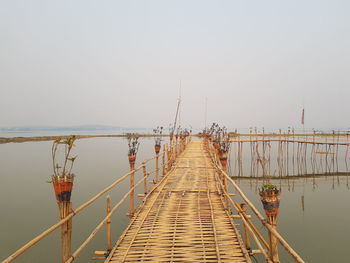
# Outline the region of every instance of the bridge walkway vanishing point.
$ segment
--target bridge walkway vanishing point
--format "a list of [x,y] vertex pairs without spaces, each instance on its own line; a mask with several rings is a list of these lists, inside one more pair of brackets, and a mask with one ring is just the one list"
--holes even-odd
[[251,262],[250,258],[236,227],[224,205],[224,201],[221,195],[220,187],[215,175],[216,171],[203,141],[192,141],[187,146],[184,152],[178,157],[172,170],[164,176],[157,186],[145,199],[142,205],[132,218],[130,223],[112,250],[105,262],[212,262]]

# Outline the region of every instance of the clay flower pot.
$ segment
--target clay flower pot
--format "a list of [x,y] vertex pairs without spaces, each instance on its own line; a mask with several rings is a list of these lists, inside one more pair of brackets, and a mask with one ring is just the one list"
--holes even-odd
[[261,201],[263,205],[265,212],[268,217],[275,217],[278,215],[280,200],[280,192],[279,190],[276,190],[272,191],[261,191],[260,194]]
[[52,176],[52,182],[54,189],[57,201],[60,202],[70,202],[72,189],[73,187],[74,175],[72,174],[68,175],[60,176]]
[[226,167],[227,163],[227,152],[219,151],[219,158],[222,166],[225,167]]
[[161,145],[155,145],[155,153],[158,154],[159,154],[161,147]]
[[135,164],[136,159],[136,155],[128,155],[129,163],[130,165],[134,166]]
[[218,142],[214,141],[213,145],[215,150],[218,150],[220,145],[219,144]]

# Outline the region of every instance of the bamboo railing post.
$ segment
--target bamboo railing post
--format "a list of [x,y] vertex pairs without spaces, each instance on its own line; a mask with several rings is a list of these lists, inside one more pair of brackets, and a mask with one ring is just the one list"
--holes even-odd
[[165,174],[165,156],[166,152],[165,147],[163,147],[162,162],[162,176],[166,175]]
[[[227,175],[227,152],[219,150],[219,159],[223,170]],[[226,176],[223,175],[221,176],[222,180],[224,191],[226,193],[228,192],[228,188]],[[224,194],[224,198],[226,206],[226,207],[230,213],[229,203],[228,200],[228,197],[225,195]]]
[[155,179],[155,183],[159,182],[158,181],[159,175],[159,154],[156,154],[156,170]]
[[[69,257],[71,253],[71,245],[72,225],[72,219],[71,219],[66,222],[66,223],[62,225],[61,230],[62,258],[62,262],[65,262]],[[61,215],[61,219],[65,218],[66,216],[72,212],[72,206],[71,202],[63,202],[62,205],[62,210],[63,214]]]
[[171,146],[172,153],[171,158],[172,156],[172,162],[173,164],[173,160],[177,159],[176,158],[176,147],[177,143],[176,145],[176,140],[173,141],[175,141]]
[[[110,252],[112,248],[111,243],[111,219],[110,217],[106,220],[107,236],[107,251]],[[106,212],[108,216],[111,211],[111,207],[110,203],[111,203],[110,197],[108,194],[106,201]]]
[[143,178],[144,186],[144,194],[146,195],[148,191],[147,186],[147,178],[146,165],[145,160],[142,164],[143,174],[143,176],[144,180]]
[[[243,226],[245,241],[245,245],[247,250],[250,251],[251,249],[251,245],[249,235],[249,230],[248,230],[246,225],[244,223]],[[246,206],[243,202],[241,205],[240,203],[240,208],[241,206],[243,216],[245,217],[246,213]]]
[[172,151],[171,145],[172,144],[168,145],[167,146],[167,172],[169,172],[171,168]]
[[[71,174],[63,176],[52,176],[52,182],[54,189],[61,219],[66,218],[72,211],[71,194],[73,186],[74,175]],[[71,218],[61,225],[61,261],[64,262],[68,259],[71,253],[71,247],[72,225],[72,220]]]
[[159,174],[159,154],[161,147],[161,146],[156,144],[155,146],[156,160],[156,167],[155,180],[156,184],[158,182]]
[[134,178],[135,174],[134,167],[135,167],[136,155],[130,155],[128,156],[129,160],[130,170],[131,171],[130,176],[130,189],[132,189],[130,192],[130,210],[128,215],[131,217],[134,213]]

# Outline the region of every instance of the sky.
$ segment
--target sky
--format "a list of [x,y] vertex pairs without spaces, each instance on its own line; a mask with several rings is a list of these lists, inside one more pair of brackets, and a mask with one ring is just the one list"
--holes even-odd
[[301,127],[301,109],[305,107],[305,128],[348,128],[350,107],[350,1],[296,0],[292,1],[270,0],[234,1],[179,0],[101,1],[78,0],[72,1],[0,0],[0,127],[35,125],[59,126],[93,124],[129,127],[155,127],[159,125],[167,126],[174,121],[178,97],[181,92],[181,125],[202,128],[206,124],[216,122],[229,128],[268,127],[272,128]]

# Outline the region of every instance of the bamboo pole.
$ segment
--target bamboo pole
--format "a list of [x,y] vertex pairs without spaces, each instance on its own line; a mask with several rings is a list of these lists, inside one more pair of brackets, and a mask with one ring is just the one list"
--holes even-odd
[[[243,224],[244,235],[245,239],[245,245],[247,250],[249,251],[251,248],[250,240],[249,236],[249,232],[245,224]],[[246,206],[243,202],[241,205],[240,203],[240,206],[242,210],[242,214],[246,214]]]
[[143,170],[143,174],[144,190],[144,194],[147,194],[148,190],[147,187],[147,174],[146,169],[146,165],[143,161],[142,166]]
[[156,167],[155,182],[157,183],[158,182],[159,172],[159,153],[157,153],[156,156]]
[[[135,175],[134,170],[135,160],[132,161],[131,162],[129,157],[130,171],[131,171],[130,178],[130,190],[131,188],[130,195],[130,210],[128,215],[131,216],[133,216],[135,208],[134,207],[134,177]],[[136,159],[136,156],[135,157]]]
[[[106,225],[107,231],[106,229],[107,235],[107,250],[108,252],[111,251],[112,248],[111,243],[111,219],[109,216],[106,221]],[[111,211],[111,207],[110,202],[111,204],[110,196],[107,196],[106,203],[106,210],[107,216],[109,215]]]
[[[65,262],[69,257],[71,252],[71,245],[72,225],[72,219],[70,219],[61,226],[61,262]],[[71,202],[60,202],[59,204],[58,202],[60,213],[60,218],[63,219],[68,216],[71,212],[72,211],[72,207]]]
[[166,152],[164,147],[163,147],[162,162],[162,174],[164,177],[165,173],[165,165],[166,167],[165,160],[165,154]]

